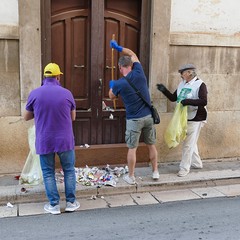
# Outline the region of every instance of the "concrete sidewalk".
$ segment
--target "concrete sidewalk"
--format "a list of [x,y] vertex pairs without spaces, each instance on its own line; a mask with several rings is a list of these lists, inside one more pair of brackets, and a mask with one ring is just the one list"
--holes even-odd
[[[168,201],[172,201],[193,199],[213,197],[236,196],[240,195],[240,158],[230,159],[207,160],[203,161],[203,169],[192,169],[186,177],[177,177],[179,163],[165,163],[159,164],[160,179],[156,181],[151,179],[151,167],[140,167],[136,168],[136,179],[139,184],[133,185],[129,185],[124,182],[121,176],[118,180],[116,187],[106,186],[96,187],[98,186],[85,186],[78,183],[76,193],[77,197],[81,204],[80,211],[86,209],[110,207],[128,205],[135,205],[161,203]],[[20,216],[44,213],[43,206],[43,202],[47,202],[43,185],[34,186],[24,185],[19,185],[17,180],[14,179],[14,175],[4,175],[0,177],[0,217]],[[62,202],[61,203],[62,208],[64,208],[64,187],[63,183],[58,183],[58,187],[60,192]],[[13,207],[6,207],[8,203],[12,203]],[[23,186],[27,191],[22,191]]]

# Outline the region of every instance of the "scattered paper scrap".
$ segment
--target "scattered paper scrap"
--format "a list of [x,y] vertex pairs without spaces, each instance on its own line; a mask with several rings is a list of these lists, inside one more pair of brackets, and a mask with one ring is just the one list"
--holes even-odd
[[90,148],[90,145],[88,144],[83,144],[85,145],[80,145],[80,148]]
[[[117,182],[119,177],[127,173],[128,171],[128,167],[116,167],[112,169],[108,164],[106,167],[102,168],[94,167],[90,167],[86,166],[85,168],[75,168],[76,180],[79,184],[80,183],[85,186],[92,186],[96,185],[97,187],[103,185],[116,187]],[[61,169],[59,173],[56,173],[56,178],[58,182],[64,182],[64,173],[62,169]]]
[[27,189],[23,187],[21,188],[21,192],[26,193],[27,191]]
[[13,208],[13,206],[9,201],[7,204],[7,207],[12,208]]

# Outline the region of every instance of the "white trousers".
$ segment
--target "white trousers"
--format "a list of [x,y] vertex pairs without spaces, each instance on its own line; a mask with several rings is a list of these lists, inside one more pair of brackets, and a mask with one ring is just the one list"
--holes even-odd
[[182,153],[182,159],[180,163],[180,171],[181,169],[184,170],[189,171],[191,167],[192,166],[196,168],[202,168],[202,163],[201,159],[199,155],[197,144],[198,139],[202,126],[203,128],[204,123],[202,122],[194,122],[188,121],[187,131],[187,135],[184,141],[183,140]]

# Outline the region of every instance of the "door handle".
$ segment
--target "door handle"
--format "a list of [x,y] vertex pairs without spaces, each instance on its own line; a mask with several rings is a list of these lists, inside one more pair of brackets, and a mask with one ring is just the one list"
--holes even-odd
[[85,66],[83,65],[76,65],[75,63],[74,68],[85,68]]
[[102,79],[99,79],[99,84],[100,82],[99,89],[101,89],[102,85]]
[[[107,66],[104,68],[108,69],[112,69],[112,67],[111,66]],[[113,70],[114,69],[117,67],[113,66]]]
[[99,84],[98,91],[98,95],[101,96],[102,94],[102,79],[99,79]]

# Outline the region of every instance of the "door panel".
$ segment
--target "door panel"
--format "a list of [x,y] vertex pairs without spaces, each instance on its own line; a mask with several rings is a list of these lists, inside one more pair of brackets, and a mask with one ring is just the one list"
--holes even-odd
[[87,19],[82,16],[80,17],[76,17],[72,19],[72,30],[73,28],[72,35],[72,47],[74,51],[72,53],[72,61],[71,71],[72,75],[71,79],[73,80],[69,84],[72,92],[75,98],[77,109],[82,109],[86,110],[90,108],[90,98],[89,100],[90,91],[88,77],[88,66],[87,51],[83,51],[87,48],[87,38],[86,34],[87,30]]
[[[125,143],[125,110],[121,98],[116,99],[115,104],[108,98],[109,82],[112,78],[116,80],[120,77],[118,69],[118,59],[120,54],[114,51],[114,55],[108,44],[114,35],[118,43],[129,48],[139,54],[141,6],[142,0],[99,0],[95,1],[91,0],[51,0],[51,61],[55,62],[59,64],[64,74],[61,78],[61,84],[72,92],[76,102],[77,108],[77,118],[73,125],[76,145],[87,144],[100,144]],[[106,104],[108,108],[103,108],[102,101]]]
[[[60,21],[55,21],[52,25],[52,30],[51,28],[52,36],[52,44],[54,47],[54,49],[52,49],[52,61],[57,63],[60,65],[61,69],[61,71],[65,73],[64,64],[64,60],[63,56],[65,55],[65,32],[65,25],[64,20],[58,20]],[[61,84],[65,86],[65,76],[64,74],[61,78]],[[56,49],[57,51],[54,50]],[[55,37],[56,36],[58,37]]]
[[[125,19],[117,14],[110,13],[106,12],[105,16],[107,16],[105,20],[106,33],[105,46],[106,50],[105,67],[105,80],[104,85],[108,86],[111,79],[111,66],[112,57],[111,56],[112,52],[109,47],[109,43],[112,38],[114,33],[116,41],[121,45],[129,48],[138,54],[139,29],[138,31],[137,26],[134,21],[130,21],[129,19]],[[118,68],[118,58],[122,55],[114,51],[114,78],[115,80],[121,77]],[[104,102],[109,106],[113,107],[113,103],[108,97],[108,92],[109,88],[107,86],[104,92]],[[124,108],[123,102],[120,98],[116,100],[116,109],[120,109]],[[115,21],[111,20],[115,18]]]
[[88,97],[90,95],[89,90],[89,82],[87,77],[88,73],[88,57],[87,59],[88,39],[87,34],[88,22],[87,11],[81,11],[77,11],[69,12],[64,12],[55,16],[52,16],[52,61],[56,62],[60,65],[61,69],[64,74],[61,77],[61,83],[72,92],[76,102],[77,110],[85,109],[86,110],[90,108],[90,101]]

